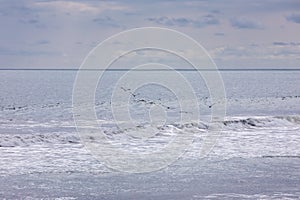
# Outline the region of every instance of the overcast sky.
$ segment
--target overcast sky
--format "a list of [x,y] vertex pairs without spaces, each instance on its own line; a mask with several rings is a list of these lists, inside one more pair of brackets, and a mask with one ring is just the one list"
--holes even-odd
[[300,68],[300,0],[294,0],[197,0],[178,1],[164,0],[160,1],[156,0],[147,1],[141,0],[98,1],[94,0],[78,1],[48,1],[16,0],[0,0],[0,68],[78,68],[89,51],[99,43],[108,37],[121,31],[137,27],[154,26],[171,28],[182,32],[192,37],[205,47],[219,67],[236,68]]

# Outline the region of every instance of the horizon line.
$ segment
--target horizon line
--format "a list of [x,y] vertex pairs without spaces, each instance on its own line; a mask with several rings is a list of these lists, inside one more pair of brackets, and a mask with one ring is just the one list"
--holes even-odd
[[231,68],[211,69],[206,69],[208,68],[200,69],[186,69],[182,68],[166,69],[154,69],[156,68],[150,69],[138,69],[122,68],[102,69],[85,69],[65,68],[0,68],[0,71],[300,71],[300,68]]

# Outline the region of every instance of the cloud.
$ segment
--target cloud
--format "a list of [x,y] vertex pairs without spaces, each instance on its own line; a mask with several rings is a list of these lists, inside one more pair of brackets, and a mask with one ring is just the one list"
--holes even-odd
[[245,18],[234,18],[236,19],[231,19],[230,22],[231,26],[238,29],[262,29],[264,28],[263,25],[255,21]]
[[35,6],[42,7],[48,7],[60,10],[70,11],[87,12],[97,12],[98,10],[98,9],[85,3],[76,2],[66,1],[50,1],[48,2],[39,2],[35,3]]
[[38,19],[26,19],[25,18],[18,20],[18,21],[23,24],[27,24],[33,26],[37,28],[45,28],[46,26],[45,24],[41,23],[42,22]]
[[105,17],[94,18],[92,21],[98,24],[103,26],[116,27],[120,27],[120,25],[114,20],[110,17],[107,16]]
[[212,15],[211,14],[203,16],[200,20],[196,21],[199,25],[203,24],[201,25],[215,25],[220,24],[219,20],[215,17]]
[[54,51],[46,51],[42,50],[38,51],[39,50],[34,51],[30,50],[18,50],[10,49],[2,47],[0,47],[0,55],[11,56],[46,56],[61,56],[61,53]]
[[164,17],[154,18],[156,17],[152,18],[148,18],[149,21],[154,22],[160,25],[173,26],[175,25],[180,26],[185,26],[191,23],[191,21],[185,18],[176,18],[176,19],[163,16]]
[[259,59],[286,60],[295,60],[300,59],[300,54],[299,47],[300,43],[295,43],[293,42],[289,43],[279,42],[275,42],[271,44],[264,44],[262,45],[254,44],[238,46],[220,46],[209,51],[211,56],[214,58],[222,58],[223,60],[246,59],[250,59],[255,60]]
[[37,19],[31,19],[25,20],[27,19],[22,19],[18,21],[25,24],[38,24],[39,22],[39,20]]
[[35,45],[46,45],[50,43],[50,41],[45,39],[41,40],[39,40],[35,42]]
[[289,45],[289,43],[283,42],[273,42],[273,45],[278,46],[285,46]]
[[300,42],[273,42],[273,45],[278,46],[300,46]]
[[217,36],[225,36],[225,34],[221,32],[218,32],[213,35]]
[[171,26],[176,26],[185,27],[189,26],[199,28],[211,25],[215,25],[220,24],[219,20],[212,15],[209,14],[209,15],[202,16],[201,18],[197,19],[193,19],[181,17],[177,18],[172,18],[164,16],[157,18],[148,18],[148,20],[155,23],[160,25]]
[[92,5],[88,3],[71,1],[45,1],[41,2],[38,2],[34,4],[35,6],[40,7],[47,8],[51,8],[62,11],[67,12],[77,12],[96,13],[100,13],[107,10],[114,10],[118,11],[123,10],[127,10],[128,8],[114,2],[107,2],[102,1],[97,3],[97,5]]
[[292,14],[288,16],[287,15],[286,20],[289,21],[296,23],[299,23],[300,25],[300,14]]

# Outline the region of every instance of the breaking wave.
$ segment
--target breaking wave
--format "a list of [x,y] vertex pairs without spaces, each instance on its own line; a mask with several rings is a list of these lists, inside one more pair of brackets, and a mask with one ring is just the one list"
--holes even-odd
[[[235,117],[227,118],[223,121],[221,121],[211,124],[204,122],[194,122],[182,124],[177,123],[156,127],[157,133],[152,137],[159,137],[163,135],[168,134],[168,132],[176,133],[176,130],[185,131],[183,132],[191,131],[194,133],[202,133],[208,130],[210,126],[214,126],[221,131],[225,130],[226,131],[230,130],[231,131],[240,132],[244,130],[253,129],[284,129],[288,128],[293,129],[300,129],[300,116],[267,116],[261,117],[256,116],[254,117]],[[29,131],[27,133],[22,130],[22,133],[0,133],[0,147],[5,147],[26,146],[38,144],[79,144],[80,140],[74,128],[72,131],[66,132],[52,132],[42,133]],[[116,135],[126,135],[127,130],[123,130],[121,131],[114,128],[105,128],[104,133],[109,136]],[[137,126],[133,128],[135,131],[139,131],[145,130],[148,126]]]

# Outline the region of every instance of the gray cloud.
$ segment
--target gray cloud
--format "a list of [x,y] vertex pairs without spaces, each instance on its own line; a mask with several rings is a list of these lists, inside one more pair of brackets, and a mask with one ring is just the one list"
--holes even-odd
[[34,24],[36,24],[40,22],[36,19],[31,19],[27,21],[27,23]]
[[164,17],[154,18],[148,18],[149,21],[154,22],[161,25],[172,26],[176,26],[174,25],[181,26],[186,26],[191,23],[191,20],[184,18],[171,18],[163,16]]
[[285,46],[289,45],[289,43],[283,42],[273,42],[273,45],[278,46]]
[[110,17],[106,16],[107,17],[101,17],[95,18],[92,20],[93,22],[103,26],[114,27],[121,27],[117,22]]
[[300,52],[298,51],[287,49],[283,49],[277,52],[274,52],[273,55],[277,57],[298,57],[299,59]]
[[19,20],[20,23],[25,24],[31,25],[37,28],[45,28],[46,26],[45,24],[41,23],[41,21],[36,17],[34,18],[27,19],[25,18]]
[[185,27],[190,26],[199,28],[211,25],[216,25],[220,24],[219,20],[215,17],[213,15],[209,14],[210,15],[205,15],[200,18],[196,19],[191,19],[182,17],[178,18],[171,18],[163,16],[158,18],[148,18],[149,21],[154,22],[161,25],[170,26],[176,26]]
[[230,19],[230,23],[232,27],[239,29],[262,29],[264,28],[263,25],[255,21],[249,19],[243,18],[236,18],[234,19]]
[[45,56],[43,55],[50,56],[56,56],[61,55],[61,53],[52,51],[39,51],[23,50],[15,50],[2,47],[0,47],[0,55],[11,56]]
[[46,45],[50,43],[50,41],[45,39],[43,40],[39,40],[35,42],[35,45]]
[[300,42],[273,42],[273,45],[278,46],[300,46]]
[[299,23],[300,25],[300,14],[292,14],[288,16],[287,15],[286,20],[296,23]]
[[225,36],[225,34],[220,32],[218,32],[213,35],[217,36]]

